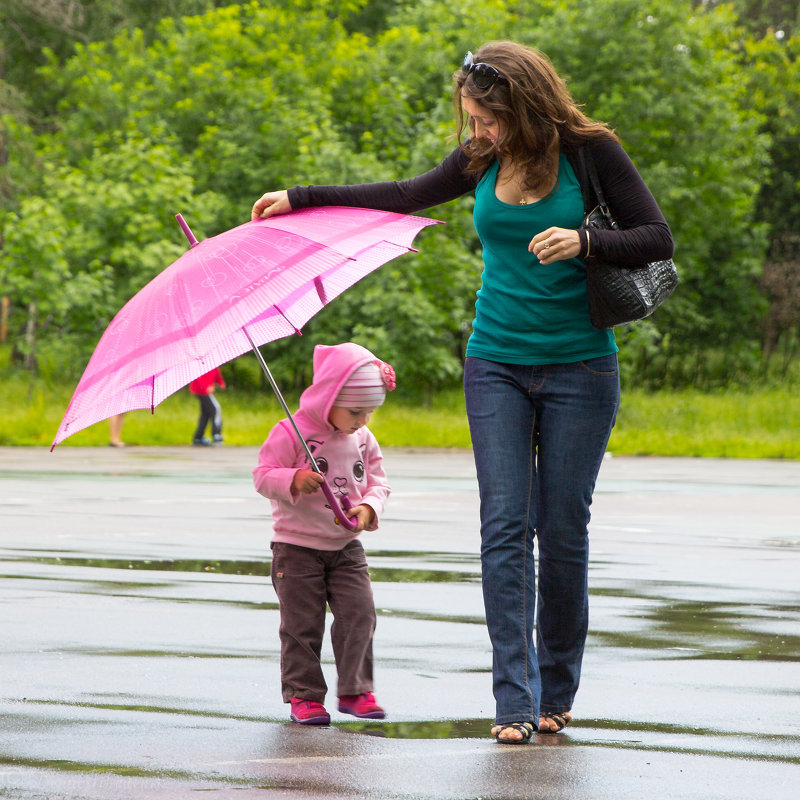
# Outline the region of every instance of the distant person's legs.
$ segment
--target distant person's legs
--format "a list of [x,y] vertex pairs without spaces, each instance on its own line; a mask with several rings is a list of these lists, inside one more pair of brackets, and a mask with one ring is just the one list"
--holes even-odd
[[210,400],[214,407],[214,412],[211,418],[212,437],[215,444],[220,444],[223,442],[222,429],[222,408],[214,393],[206,396]]
[[124,447],[125,443],[121,439],[121,433],[124,421],[125,413],[115,415],[109,418],[109,431],[110,437],[109,442],[109,446],[116,447]]
[[213,419],[216,409],[213,399],[213,395],[197,395],[198,400],[200,407],[200,412],[197,425],[193,439],[193,445],[207,446],[211,444],[211,440],[205,437],[205,432],[209,422]]

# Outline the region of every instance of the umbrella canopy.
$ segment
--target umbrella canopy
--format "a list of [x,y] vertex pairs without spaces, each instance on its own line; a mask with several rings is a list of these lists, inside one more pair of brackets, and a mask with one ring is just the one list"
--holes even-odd
[[100,340],[78,384],[55,437],[51,450],[71,435],[110,416],[135,409],[151,409],[198,376],[258,346],[297,332],[325,305],[370,272],[390,260],[412,250],[413,239],[420,230],[439,221],[390,212],[344,207],[318,207],[247,223],[198,243],[178,214],[192,248],[139,291],[113,319]]

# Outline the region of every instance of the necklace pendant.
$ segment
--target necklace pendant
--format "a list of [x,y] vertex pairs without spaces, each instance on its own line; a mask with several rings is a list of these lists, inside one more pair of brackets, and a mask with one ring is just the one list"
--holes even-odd
[[519,204],[522,205],[526,205],[527,203],[524,197],[524,196],[520,199]]

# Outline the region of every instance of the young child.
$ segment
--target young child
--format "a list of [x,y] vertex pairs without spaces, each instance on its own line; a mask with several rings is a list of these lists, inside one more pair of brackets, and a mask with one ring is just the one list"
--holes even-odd
[[327,689],[320,661],[327,602],[333,615],[331,636],[338,677],[338,711],[362,718],[382,719],[386,714],[374,699],[372,643],[377,618],[365,554],[357,534],[375,530],[390,490],[382,465],[382,455],[376,439],[366,425],[373,411],[384,402],[386,391],[395,388],[394,370],[358,344],[346,343],[333,346],[316,346],[313,354],[313,383],[303,392],[295,421],[314,458],[338,499],[346,494],[353,506],[346,515],[357,522],[354,532],[337,523],[320,488],[322,476],[311,469],[306,453],[288,419],[275,425],[260,451],[258,465],[252,473],[257,491],[272,501],[273,530],[271,578],[280,604],[281,676],[283,701],[291,704],[291,720],[300,724],[326,725],[331,719],[323,704]]

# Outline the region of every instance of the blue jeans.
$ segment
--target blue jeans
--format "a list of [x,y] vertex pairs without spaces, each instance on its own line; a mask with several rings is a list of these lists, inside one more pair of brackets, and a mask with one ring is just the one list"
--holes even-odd
[[[487,625],[493,648],[493,689],[496,702],[496,722],[528,721],[537,726],[539,714],[570,711],[578,687],[588,623],[588,526],[594,486],[616,416],[620,393],[617,357],[613,354],[577,363],[528,366],[498,363],[472,357],[466,359],[464,376],[466,404],[476,464],[480,496],[482,581]],[[534,535],[539,543],[538,597],[534,553]],[[534,622],[538,636],[534,647]]]

